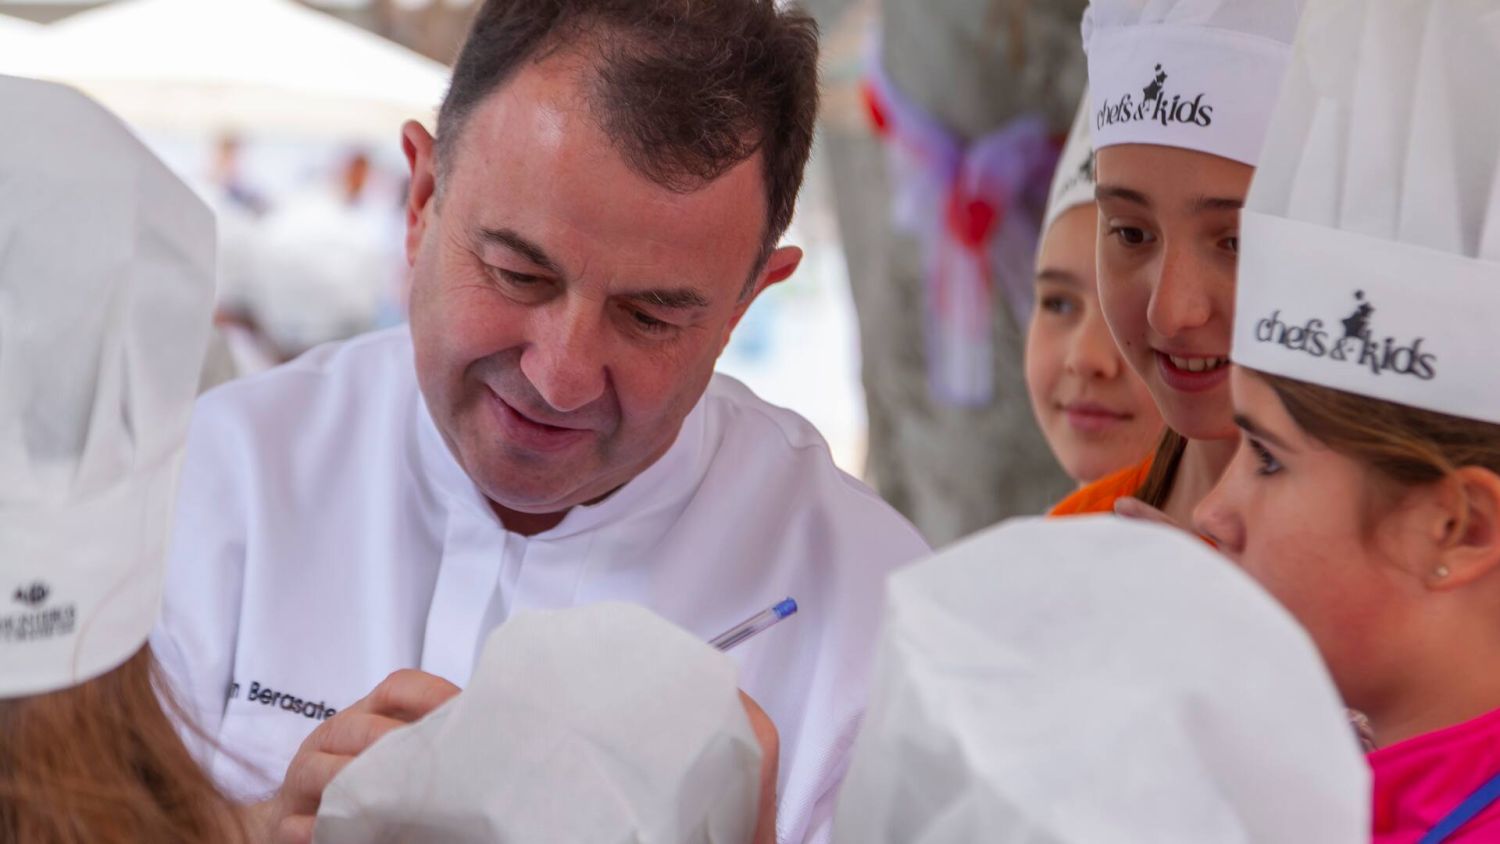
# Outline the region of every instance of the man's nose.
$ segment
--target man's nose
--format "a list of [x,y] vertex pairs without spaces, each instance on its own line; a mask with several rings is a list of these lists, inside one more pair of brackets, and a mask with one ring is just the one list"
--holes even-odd
[[607,381],[602,316],[585,301],[559,303],[553,308],[545,309],[545,317],[536,321],[535,332],[521,358],[521,371],[547,404],[561,414],[580,410],[604,394]]

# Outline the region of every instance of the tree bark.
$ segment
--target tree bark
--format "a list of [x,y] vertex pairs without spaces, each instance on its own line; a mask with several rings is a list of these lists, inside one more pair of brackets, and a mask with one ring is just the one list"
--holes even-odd
[[[1000,296],[991,319],[994,342],[994,398],[986,407],[964,408],[937,403],[929,393],[924,346],[922,259],[918,240],[891,227],[885,155],[858,107],[849,102],[854,81],[835,72],[828,75],[828,102],[821,134],[822,159],[830,170],[858,318],[869,423],[868,477],[886,499],[909,517],[934,545],[942,545],[1012,515],[1040,513],[1070,487],[1035,424],[1023,380],[1024,331]],[[971,140],[994,131],[1022,113],[1041,113],[1059,134],[1069,126],[1086,78],[1078,28],[1085,0],[879,0],[883,32],[882,61],[890,79],[904,95],[963,138]],[[848,26],[860,26],[861,3],[827,0],[813,4],[829,42],[846,43]],[[834,68],[848,65],[848,55],[826,57]]]

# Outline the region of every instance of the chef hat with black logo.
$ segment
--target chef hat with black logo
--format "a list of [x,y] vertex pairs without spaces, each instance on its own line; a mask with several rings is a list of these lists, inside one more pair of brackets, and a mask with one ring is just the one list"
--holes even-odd
[[1161,842],[1305,842],[1363,844],[1369,841],[1369,776],[1356,735],[1312,640],[1285,610],[1244,573],[1193,536],[1161,526],[1100,516],[1066,520],[1014,519],[891,576],[871,700],[836,812],[835,844],[965,844],[982,840],[1045,844],[1157,844]]
[[1155,144],[1202,151],[1254,166],[1287,64],[1303,0],[1092,0],[1083,20],[1083,42],[1087,53],[1095,150],[1119,144]]
[[111,114],[71,88],[0,76],[0,105],[6,124],[0,135],[0,697],[32,695],[76,685],[117,667],[140,648],[157,618],[177,470],[210,331],[215,272],[213,215],[203,203]]
[[1095,202],[1095,179],[1094,158],[1089,127],[1090,113],[1088,96],[1085,92],[1064,146],[1051,184],[1042,232],[1045,233],[1060,216],[1073,208]]
[[1500,424],[1500,380],[1496,374],[1500,317],[1500,5],[1490,0],[1446,0],[1430,3],[1377,0],[1311,0],[1303,23],[1283,96],[1276,110],[1243,218],[1232,359],[1245,366],[1343,391],[1476,420]]
[[737,666],[731,658],[641,607],[606,603],[559,611],[522,613],[490,634],[468,688],[419,722],[389,733],[346,766],[328,786],[319,809],[314,839],[317,844],[362,844],[373,841],[534,844],[562,842],[637,842],[643,844],[735,844],[748,841],[755,827],[762,753],[738,694]]

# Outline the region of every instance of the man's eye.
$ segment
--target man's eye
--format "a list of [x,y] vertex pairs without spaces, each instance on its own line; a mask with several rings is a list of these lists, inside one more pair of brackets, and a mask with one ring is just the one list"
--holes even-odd
[[1221,247],[1233,254],[1238,255],[1239,251],[1239,239],[1237,235],[1224,238],[1221,241]]
[[1283,467],[1262,443],[1252,438],[1247,438],[1247,443],[1255,454],[1258,462],[1256,473],[1262,476],[1269,476],[1278,473]]
[[539,285],[545,280],[537,276],[501,269],[496,271],[503,279],[509,283],[519,287],[527,287]]
[[639,329],[649,333],[663,333],[673,328],[673,324],[657,319],[642,311],[634,310],[629,313]]

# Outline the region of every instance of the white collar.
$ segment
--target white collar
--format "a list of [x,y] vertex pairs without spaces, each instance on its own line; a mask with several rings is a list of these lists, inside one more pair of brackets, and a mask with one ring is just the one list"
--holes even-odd
[[[634,478],[600,503],[573,507],[558,525],[533,537],[541,541],[560,540],[613,523],[660,514],[674,515],[691,495],[711,461],[713,452],[707,442],[708,428],[705,394],[684,420],[676,438],[665,454]],[[437,428],[420,390],[415,390],[416,414],[417,459],[414,467],[420,478],[432,483],[448,509],[461,508],[492,521],[498,529],[505,529],[486,497],[457,461]]]

